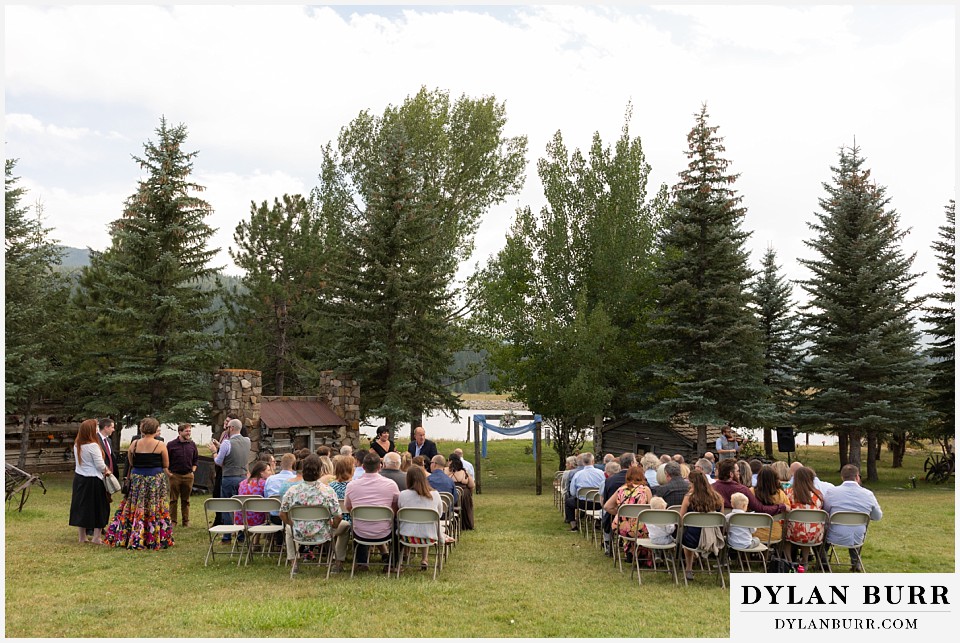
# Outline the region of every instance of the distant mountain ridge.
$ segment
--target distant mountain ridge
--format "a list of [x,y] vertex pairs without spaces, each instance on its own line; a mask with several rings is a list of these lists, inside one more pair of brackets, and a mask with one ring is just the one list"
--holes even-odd
[[58,246],[62,253],[61,264],[62,268],[79,268],[89,265],[90,261],[90,249],[82,249],[65,246]]

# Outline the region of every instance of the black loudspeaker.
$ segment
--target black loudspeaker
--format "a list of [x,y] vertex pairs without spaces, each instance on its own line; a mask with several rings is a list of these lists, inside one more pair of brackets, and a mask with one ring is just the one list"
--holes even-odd
[[776,427],[778,451],[785,453],[795,452],[795,439],[793,427]]

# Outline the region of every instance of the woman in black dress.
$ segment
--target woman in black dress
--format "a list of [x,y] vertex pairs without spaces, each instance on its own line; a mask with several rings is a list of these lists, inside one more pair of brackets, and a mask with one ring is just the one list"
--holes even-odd
[[96,435],[98,425],[96,419],[88,419],[81,423],[74,445],[75,469],[69,519],[69,525],[78,528],[79,543],[86,543],[86,529],[93,529],[92,543],[101,544],[101,533],[109,518],[109,502],[103,480],[104,474],[108,469],[103,452]]
[[394,441],[390,439],[390,433],[387,426],[381,426],[377,428],[376,439],[371,442],[371,448],[381,459],[389,452],[396,451]]

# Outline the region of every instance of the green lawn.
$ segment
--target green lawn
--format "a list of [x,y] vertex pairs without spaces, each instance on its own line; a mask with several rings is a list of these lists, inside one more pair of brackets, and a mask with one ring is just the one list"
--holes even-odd
[[[551,483],[557,455],[546,449],[543,496],[534,495],[534,469],[528,441],[491,441],[483,470],[483,494],[474,498],[478,530],[465,533],[436,583],[428,573],[408,572],[398,580],[369,573],[350,579],[348,574],[325,580],[312,568],[291,581],[287,569],[259,561],[240,569],[224,560],[203,568],[206,538],[202,525],[202,498],[194,497],[195,527],[175,531],[176,547],[163,552],[132,552],[76,544],[76,530],[67,526],[71,475],[45,475],[48,494],[33,493],[22,514],[6,512],[6,637],[220,637],[235,636],[344,637],[728,637],[728,594],[709,579],[697,579],[691,587],[676,586],[665,574],[645,575],[643,587],[615,570],[610,560],[576,534],[570,533],[553,505]],[[922,454],[912,454],[905,470],[889,470],[889,456],[881,466],[881,482],[874,487],[884,511],[884,519],[872,525],[863,558],[870,572],[954,572],[954,485],[933,486],[922,482]],[[798,458],[815,466],[823,479],[836,481],[836,448],[800,447]],[[473,444],[440,442],[441,453],[462,446],[472,461]],[[916,490],[909,485],[910,474],[920,477]]]

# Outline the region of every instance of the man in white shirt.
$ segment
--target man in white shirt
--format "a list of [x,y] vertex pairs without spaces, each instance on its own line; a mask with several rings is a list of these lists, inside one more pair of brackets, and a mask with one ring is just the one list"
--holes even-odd
[[[859,470],[855,465],[848,464],[841,468],[841,485],[828,490],[824,499],[824,510],[831,515],[839,511],[849,511],[867,513],[871,520],[881,520],[882,511],[873,492],[861,486]],[[857,526],[847,525],[830,525],[827,531],[826,540],[829,544],[848,548],[851,562],[851,571],[856,572],[863,571],[859,553],[865,537],[866,527],[862,525]]]
[[458,448],[453,451],[461,460],[467,473],[473,478],[475,478],[474,466],[463,457],[463,450],[460,448]]
[[[296,476],[294,469],[296,461],[296,456],[292,453],[286,453],[281,457],[280,464],[281,470],[267,479],[264,485],[263,496],[268,497],[279,495],[280,490],[284,482]],[[271,512],[271,524],[281,524],[281,522],[278,511]]]
[[[583,468],[571,477],[569,485],[569,494],[565,502],[565,519],[571,526],[571,531],[578,531],[576,517],[578,506],[577,493],[580,488],[594,487],[601,491],[604,487],[605,477],[604,472],[594,467],[594,455],[588,452],[582,455]],[[579,509],[592,509],[599,508],[598,503],[586,502],[579,502]]]

